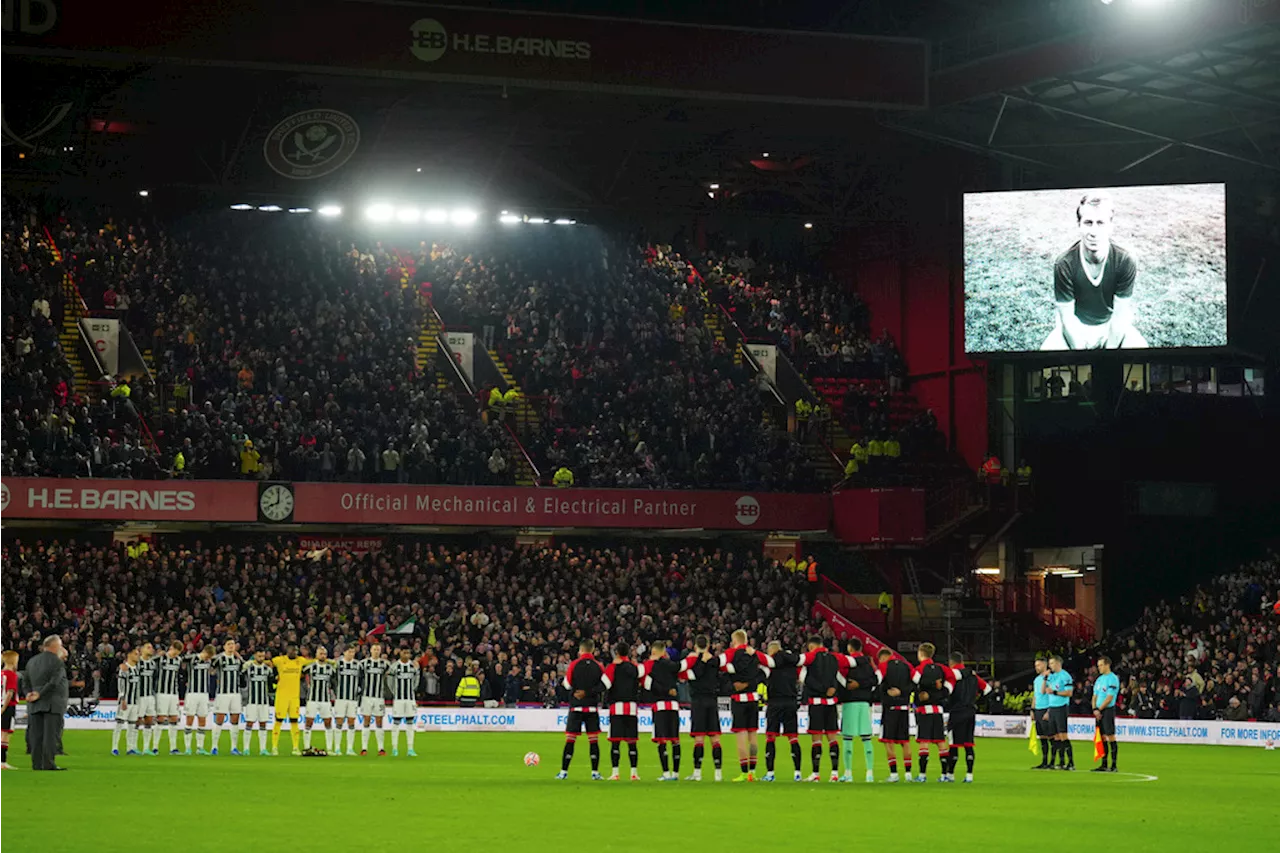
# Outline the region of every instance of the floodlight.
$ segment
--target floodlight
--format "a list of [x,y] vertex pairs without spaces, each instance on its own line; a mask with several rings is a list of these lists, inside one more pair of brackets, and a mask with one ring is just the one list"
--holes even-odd
[[388,204],[374,204],[366,209],[366,217],[372,221],[379,222],[385,222],[391,220],[393,213],[393,208]]

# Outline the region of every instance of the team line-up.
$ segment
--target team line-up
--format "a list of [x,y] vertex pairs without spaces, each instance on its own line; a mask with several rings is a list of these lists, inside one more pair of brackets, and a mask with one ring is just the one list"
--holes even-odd
[[[883,648],[873,663],[855,637],[846,641],[844,653],[829,651],[818,636],[810,637],[804,654],[785,650],[776,639],[763,652],[750,646],[745,631],[735,631],[729,649],[715,654],[706,635],[696,636],[694,654],[672,661],[664,642],[651,642],[647,661],[634,660],[631,645],[619,642],[608,665],[596,658],[594,640],[583,640],[562,681],[571,696],[559,780],[567,777],[579,735],[589,739],[592,779],[600,779],[600,706],[609,707],[612,779],[620,778],[622,745],[626,745],[631,779],[638,779],[639,709],[651,708],[662,781],[678,780],[682,755],[677,683],[689,685],[694,769],[688,780],[701,780],[706,743],[710,741],[715,780],[723,779],[719,704],[722,675],[730,681],[731,730],[736,738],[740,772],[733,782],[756,781],[760,708],[765,710],[765,781],[775,781],[776,739],[788,740],[795,781],[804,779],[797,708],[807,706],[811,765],[808,781],[819,781],[824,741],[829,751],[832,781],[852,782],[854,741],[861,741],[866,782],[874,781],[871,704],[883,705],[881,741],[886,749],[890,782],[898,782],[900,762],[906,781],[925,781],[931,750],[938,752],[940,781],[951,782],[963,748],[966,765],[965,782],[973,782],[976,701],[991,688],[953,653],[946,665],[934,661],[935,646],[921,643],[915,667]],[[335,661],[319,646],[313,658],[300,656],[296,645],[273,657],[261,649],[246,661],[230,639],[219,654],[213,645],[189,654],[177,640],[160,656],[149,642],[130,652],[120,667],[118,712],[112,738],[112,755],[118,755],[121,735],[126,738],[126,755],[158,755],[162,731],[169,731],[170,754],[216,755],[223,728],[229,732],[231,755],[249,755],[255,725],[261,754],[276,755],[282,723],[289,722],[294,755],[311,748],[313,723],[322,722],[326,753],[342,753],[342,731],[347,731],[347,755],[367,755],[371,732],[379,755],[385,755],[384,720],[391,717],[392,755],[399,755],[399,732],[405,732],[408,756],[413,756],[420,666],[405,648],[393,662],[376,642],[361,660],[351,646]],[[1036,769],[1075,769],[1067,730],[1067,707],[1073,684],[1057,656],[1037,661],[1032,714],[1044,757]],[[1119,682],[1103,657],[1093,699],[1105,753],[1099,771],[1116,771],[1115,702]],[[179,683],[185,669],[186,685],[212,684],[214,694],[189,687],[180,704],[185,723],[183,750],[178,749]],[[915,714],[918,776],[913,776],[910,715]],[[271,745],[267,747],[267,723],[273,719]],[[275,680],[274,716],[270,691]],[[306,676],[305,712],[301,699]]]

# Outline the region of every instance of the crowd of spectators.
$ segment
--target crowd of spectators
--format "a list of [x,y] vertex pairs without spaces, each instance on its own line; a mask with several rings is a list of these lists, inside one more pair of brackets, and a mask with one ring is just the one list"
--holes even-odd
[[1280,722],[1280,617],[1273,611],[1280,594],[1280,557],[1274,553],[1217,578],[1175,601],[1163,601],[1146,609],[1138,623],[1068,662],[1078,679],[1071,712],[1089,714],[1097,655],[1109,654],[1122,681],[1121,713],[1143,718],[1257,720]]
[[[167,226],[151,220],[123,221],[104,213],[61,213],[49,227],[90,309],[121,318],[139,346],[153,351],[156,392],[147,381],[134,381],[130,400],[111,399],[73,413],[76,425],[103,425],[115,440],[100,449],[88,435],[81,446],[54,445],[51,462],[36,469],[39,474],[153,477],[276,477],[300,480],[345,480],[472,484],[510,481],[512,466],[489,461],[511,453],[500,427],[485,427],[473,405],[437,388],[434,375],[414,368],[424,306],[420,293],[406,284],[399,256],[379,244],[340,239],[315,222],[212,215],[186,218]],[[141,440],[138,412],[149,426],[155,443]],[[39,406],[18,406],[33,421]],[[27,473],[20,459],[5,470]],[[6,227],[6,258],[12,240]]]
[[[302,551],[284,540],[248,546],[164,543],[132,557],[125,545],[7,539],[2,554],[6,610],[3,643],[26,659],[38,651],[40,637],[59,632],[70,651],[69,670],[84,699],[114,697],[116,666],[129,649],[179,638],[193,648],[237,638],[245,652],[297,643],[308,649],[323,644],[333,653],[382,635],[382,642],[410,648],[426,668],[421,699],[451,701],[462,673],[480,671],[485,701],[557,703],[560,678],[583,636],[593,637],[602,649],[619,639],[638,644],[665,641],[678,651],[690,648],[694,634],[705,631],[722,643],[736,627],[746,627],[758,642],[776,636],[798,645],[811,630],[805,578],[757,555],[705,546],[523,547],[400,540],[369,554]],[[412,620],[412,634],[385,634]]]
[[760,389],[705,323],[705,293],[686,261],[662,247],[616,249],[592,231],[538,236],[536,247],[517,241],[491,244],[487,256],[439,246],[417,272],[428,280],[446,323],[469,325],[493,342],[537,414],[537,423],[523,422],[525,444],[550,468],[569,467],[577,484],[607,487],[813,489],[825,485],[813,477],[802,445],[766,421]]

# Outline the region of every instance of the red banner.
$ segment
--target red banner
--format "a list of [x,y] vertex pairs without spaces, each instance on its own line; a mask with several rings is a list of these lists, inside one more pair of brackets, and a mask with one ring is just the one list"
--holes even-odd
[[134,520],[147,521],[198,521],[251,522],[257,520],[257,483],[245,481],[165,481],[12,478],[0,482],[0,510],[5,518]]
[[82,56],[325,72],[649,95],[677,92],[694,97],[887,108],[924,108],[927,103],[928,47],[923,40],[701,26],[594,17],[352,0],[309,0],[305,2],[230,0],[212,4],[182,0],[147,0],[122,13],[118,5],[92,0],[14,0],[29,12],[5,28],[5,47]]
[[294,520],[301,523],[555,527],[759,530],[826,530],[829,525],[830,496],[823,494],[747,494],[739,492],[717,492],[430,486],[396,486],[301,483],[295,485]]
[[849,489],[832,494],[832,507],[835,533],[842,542],[855,543],[915,544],[923,542],[926,532],[925,509],[925,492],[921,489]]

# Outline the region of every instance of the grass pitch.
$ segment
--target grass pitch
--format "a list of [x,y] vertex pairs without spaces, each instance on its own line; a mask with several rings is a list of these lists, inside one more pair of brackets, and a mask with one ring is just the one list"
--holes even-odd
[[[17,851],[274,851],[299,849],[314,853],[368,849],[541,850],[739,850],[883,848],[938,838],[946,851],[1030,849],[1045,851],[1090,849],[1153,850],[1270,849],[1280,792],[1280,753],[1251,748],[1122,744],[1120,774],[1031,772],[1034,760],[1023,741],[991,739],[979,741],[974,785],[936,783],[936,765],[927,784],[797,784],[790,781],[790,757],[781,749],[778,768],[789,780],[769,784],[659,783],[656,749],[642,741],[639,783],[590,782],[587,743],[581,742],[567,781],[555,781],[563,738],[548,734],[419,734],[416,758],[181,757],[111,757],[108,733],[75,731],[66,733],[65,773],[32,773],[18,732],[10,751],[10,762],[21,769],[2,773],[3,843]],[[1074,749],[1083,768],[1091,767],[1092,743],[1077,742]],[[543,757],[539,767],[527,768],[521,758],[530,749]],[[692,768],[690,741],[685,740],[683,776]],[[726,778],[736,774],[730,747],[726,752]],[[883,754],[877,746],[877,776],[887,775]],[[860,751],[854,757],[855,776],[862,777]],[[608,772],[608,747],[603,743],[602,770]]]

